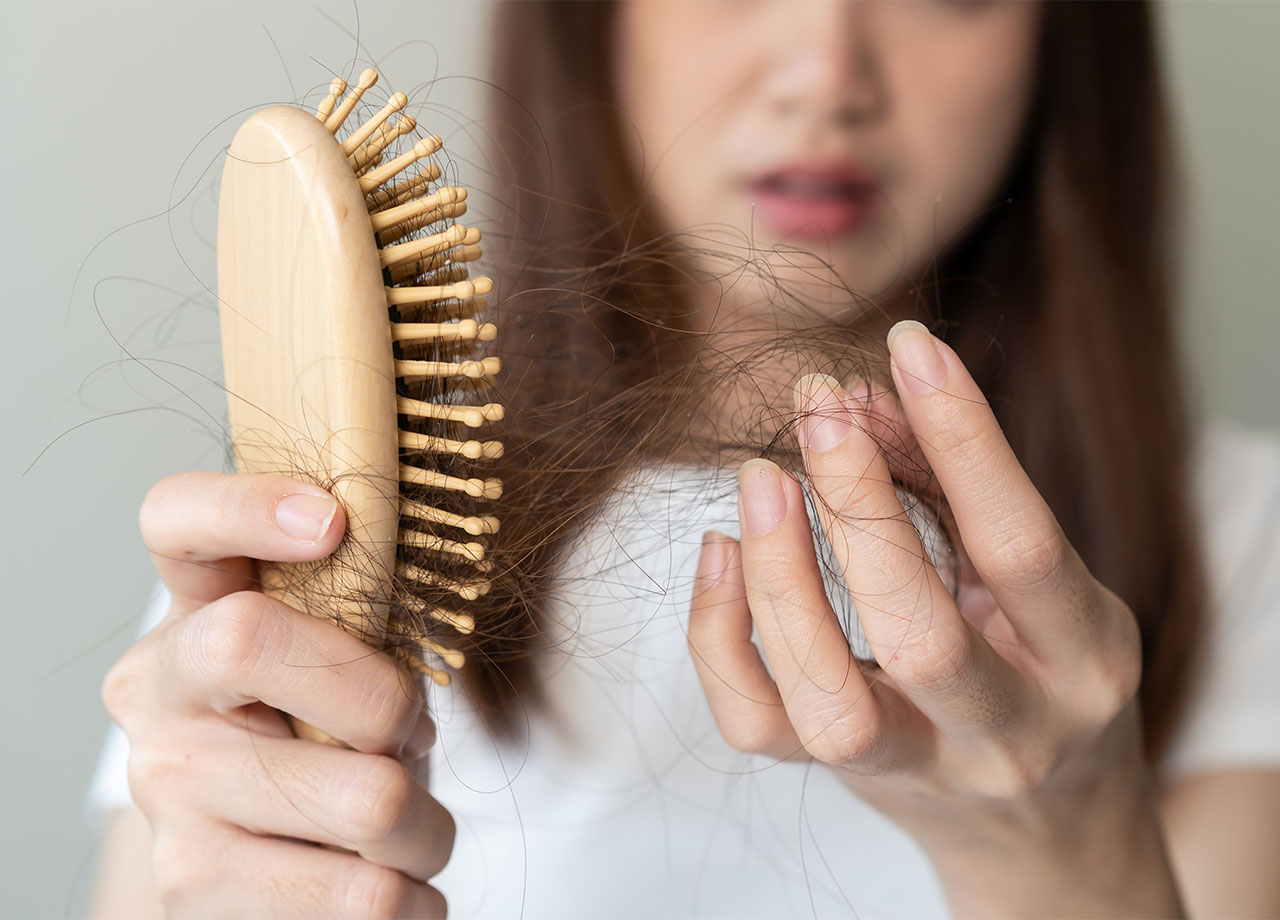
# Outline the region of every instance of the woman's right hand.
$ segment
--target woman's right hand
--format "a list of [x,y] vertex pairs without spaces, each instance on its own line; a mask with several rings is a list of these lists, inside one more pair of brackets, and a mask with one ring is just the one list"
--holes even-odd
[[[342,507],[318,487],[276,476],[186,473],[163,480],[150,491],[139,514],[144,540],[174,601],[167,619],[126,653],[108,674],[103,689],[106,707],[130,739],[129,782],[134,801],[152,825],[154,881],[170,915],[230,916],[443,917],[446,906],[440,893],[426,884],[448,861],[454,837],[454,821],[402,763],[422,757],[435,736],[418,682],[394,662],[327,620],[315,618],[255,591],[255,559],[291,562],[321,559],[335,550],[346,528]],[[352,751],[294,737],[281,713],[289,713],[350,744]]]

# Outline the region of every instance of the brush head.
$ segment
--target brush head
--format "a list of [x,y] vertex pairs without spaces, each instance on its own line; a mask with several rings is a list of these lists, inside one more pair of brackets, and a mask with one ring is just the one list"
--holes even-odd
[[[341,584],[307,582],[307,590],[338,598],[367,597],[368,607],[344,610],[344,621],[370,639],[386,631],[385,584],[394,572],[398,514],[396,387],[392,342],[379,256],[363,196],[347,158],[323,124],[305,110],[275,106],[253,115],[234,137],[223,173],[219,215],[218,278],[222,342],[233,444],[238,470],[276,473],[310,479],[328,487],[347,509],[349,540],[364,548],[363,558],[343,567],[317,567],[314,576],[322,581],[341,578]],[[262,573],[268,589],[289,592],[288,600],[298,605],[313,598],[296,596],[301,572],[268,568]]]
[[[482,464],[501,455],[501,443],[476,439],[474,429],[502,419],[501,407],[479,398],[501,365],[482,351],[497,330],[475,319],[493,285],[487,278],[469,278],[466,264],[479,256],[479,232],[452,222],[466,210],[465,189],[435,185],[441,170],[422,161],[440,150],[441,140],[431,134],[412,142],[413,118],[393,119],[408,102],[400,92],[341,141],[335,136],[377,75],[367,70],[345,98],[346,84],[337,79],[316,115],[286,105],[263,109],[242,125],[229,150],[222,178],[218,239],[218,287],[229,412],[237,469],[310,479],[329,489],[347,508],[348,537],[334,558],[315,565],[262,565],[263,590],[302,609],[333,617],[375,645],[404,630],[398,614],[433,622],[452,634],[471,632],[475,621],[458,606],[489,591],[488,541],[498,524],[481,506],[501,495],[501,482],[483,475]],[[414,639],[430,662],[459,668],[462,654],[418,630]],[[422,670],[446,684],[448,671],[428,663]]]

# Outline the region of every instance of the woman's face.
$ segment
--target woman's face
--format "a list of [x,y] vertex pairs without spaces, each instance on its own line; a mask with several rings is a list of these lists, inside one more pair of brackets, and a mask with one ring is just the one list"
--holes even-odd
[[[633,0],[623,3],[616,23],[614,74],[624,116],[632,121],[643,176],[669,228],[709,238],[709,248],[731,248],[784,279],[828,319],[849,318],[850,301],[821,294],[831,279],[805,251],[830,264],[840,280],[857,293],[881,298],[895,293],[990,206],[1014,156],[1034,88],[1040,12],[1038,3],[979,0],[887,0],[880,2],[697,0]],[[737,304],[752,303],[751,285],[738,285]]]

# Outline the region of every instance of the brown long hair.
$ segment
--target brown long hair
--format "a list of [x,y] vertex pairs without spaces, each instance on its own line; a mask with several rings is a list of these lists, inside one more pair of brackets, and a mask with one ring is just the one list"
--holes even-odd
[[[1188,433],[1172,330],[1169,249],[1172,217],[1170,146],[1150,10],[1146,3],[1048,4],[1044,15],[1037,94],[1021,152],[1008,178],[1001,203],[940,261],[917,313],[952,344],[981,383],[1019,456],[1093,573],[1131,605],[1141,626],[1145,664],[1140,696],[1151,757],[1166,747],[1188,692],[1205,591],[1187,492]],[[609,66],[612,3],[514,2],[501,8],[495,33],[496,84],[510,94],[497,114],[496,180],[510,207],[499,222],[504,251],[500,284],[509,414],[506,504],[537,512],[517,515],[501,536],[504,573],[466,671],[470,691],[500,722],[510,700],[537,692],[531,663],[541,632],[540,609],[566,539],[632,462],[663,455],[685,434],[698,373],[723,373],[729,365],[704,359],[687,327],[681,242],[653,219],[624,148]],[[810,332],[825,343],[856,341],[848,329],[828,328]],[[756,449],[779,448],[776,429]]]

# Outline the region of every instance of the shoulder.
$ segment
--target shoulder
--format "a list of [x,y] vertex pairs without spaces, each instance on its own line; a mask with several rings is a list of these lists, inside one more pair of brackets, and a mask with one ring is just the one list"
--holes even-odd
[[1280,657],[1280,433],[1220,422],[1203,426],[1192,458],[1192,506],[1197,517],[1209,593],[1204,632],[1197,645],[1198,678],[1184,722],[1162,765],[1167,778],[1216,769],[1261,767],[1280,768],[1280,710],[1273,702],[1280,697],[1280,671],[1274,664]]
[[1213,421],[1202,426],[1195,440],[1192,458],[1192,470],[1195,488],[1202,498],[1214,498],[1227,501],[1243,487],[1259,488],[1271,494],[1280,494],[1280,431],[1250,427],[1231,421]]
[[1216,596],[1233,593],[1231,587],[1240,578],[1251,585],[1271,574],[1280,562],[1280,432],[1250,428],[1231,422],[1213,422],[1202,427],[1192,457],[1192,483],[1194,510],[1197,514],[1211,586]]

